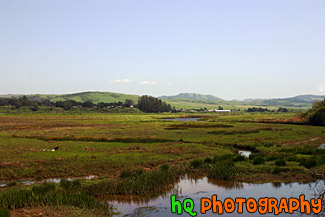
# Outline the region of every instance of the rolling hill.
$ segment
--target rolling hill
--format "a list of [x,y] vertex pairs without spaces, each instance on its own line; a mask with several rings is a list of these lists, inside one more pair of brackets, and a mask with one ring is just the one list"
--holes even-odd
[[[239,109],[237,108],[245,109],[252,106],[261,107],[267,107],[271,109],[275,109],[279,107],[296,108],[300,108],[305,109],[311,107],[313,102],[323,100],[325,96],[313,95],[301,95],[293,97],[285,98],[263,99],[248,99],[240,101],[241,100],[232,100],[228,101],[212,95],[206,95],[194,93],[182,93],[172,96],[165,96],[157,97],[165,101],[172,106],[179,108],[184,108],[188,109],[195,108],[202,108],[215,109],[219,106],[221,106],[225,109]],[[80,102],[91,101],[95,103],[102,102],[108,102],[106,103],[122,101],[123,102],[127,99],[132,99],[136,104],[139,96],[137,95],[124,94],[111,92],[82,92],[78,93],[57,95],[54,94],[50,95],[40,94],[28,95],[29,98],[33,100],[43,100],[48,99],[54,102],[58,101],[73,100]],[[4,97],[8,98],[15,97],[20,97],[24,95],[0,95],[0,97]]]
[[226,101],[218,97],[212,95],[208,95],[193,93],[180,93],[180,94],[172,96],[162,96],[157,98],[164,99],[184,99],[197,100],[208,101],[221,102]]
[[320,101],[324,99],[325,95],[321,96],[322,95],[301,95],[297,96],[288,98],[284,98],[266,99],[247,99],[241,102],[244,104],[260,106],[274,106],[293,107],[310,107],[314,101]]
[[[139,95],[131,95],[118,93],[108,92],[82,92],[80,93],[67,94],[57,95],[49,95],[39,94],[31,95],[27,95],[29,99],[34,100],[39,100],[39,101],[43,100],[48,99],[53,102],[59,101],[74,100],[78,102],[92,101],[92,102],[96,103],[100,102],[104,102],[108,103],[121,101],[122,102],[123,102],[127,99],[131,99],[135,102],[139,101],[138,100]],[[1,97],[20,97],[24,95],[22,95],[2,95]]]

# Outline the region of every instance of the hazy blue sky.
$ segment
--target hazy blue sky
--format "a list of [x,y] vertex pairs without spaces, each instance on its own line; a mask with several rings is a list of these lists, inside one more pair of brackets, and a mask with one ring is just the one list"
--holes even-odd
[[199,0],[84,0],[0,0],[0,94],[15,93],[69,93],[83,91],[108,91],[138,94],[148,94],[156,96],[176,94],[182,92],[192,92],[215,95],[227,99],[286,97],[302,94],[325,94],[325,0],[319,0]]

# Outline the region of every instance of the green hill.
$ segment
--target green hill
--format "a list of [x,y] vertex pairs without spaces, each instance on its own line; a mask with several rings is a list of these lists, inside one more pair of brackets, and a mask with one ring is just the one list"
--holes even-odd
[[[28,98],[32,100],[37,100],[41,101],[42,100],[48,99],[53,102],[59,101],[74,100],[78,102],[92,101],[92,102],[96,103],[100,102],[104,102],[108,103],[122,101],[120,102],[124,102],[126,99],[130,99],[137,103],[139,95],[131,95],[118,93],[108,92],[80,92],[82,93],[65,94],[61,95],[57,95],[53,94],[53,95],[38,94],[32,95],[28,95]],[[4,96],[0,96],[1,97],[20,97],[23,95],[2,95]]]
[[184,101],[189,100],[206,101],[220,102],[224,101],[224,100],[218,97],[212,95],[208,95],[193,93],[180,93],[180,94],[172,96],[162,96],[157,98],[164,99],[173,99],[186,100]]
[[249,99],[242,101],[243,104],[261,106],[273,106],[292,107],[311,107],[313,102],[318,101],[322,101],[325,97],[325,96],[315,95],[301,95],[297,96],[288,98],[284,98],[266,99]]
[[[325,96],[311,95],[303,95],[287,98],[265,99],[247,99],[242,101],[236,100],[227,101],[215,96],[192,93],[182,93],[172,96],[165,96],[157,97],[165,101],[173,107],[190,109],[193,108],[200,108],[217,109],[219,105],[226,109],[246,109],[250,107],[267,107],[270,109],[276,109],[279,107],[283,107],[295,109],[306,109],[311,107],[313,102],[323,100]],[[80,102],[91,101],[95,103],[102,102],[110,103],[119,101],[123,102],[127,99],[130,99],[137,103],[139,95],[134,95],[117,93],[109,92],[83,92],[79,93],[56,95],[55,94],[49,95],[41,94],[27,95],[32,100],[43,100],[48,99],[54,102],[58,101],[73,100]],[[15,97],[20,97],[24,95],[0,95],[0,97],[4,97],[8,98]]]

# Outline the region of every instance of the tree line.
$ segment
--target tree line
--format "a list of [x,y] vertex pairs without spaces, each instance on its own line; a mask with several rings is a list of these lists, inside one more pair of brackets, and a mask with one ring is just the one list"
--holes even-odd
[[145,95],[140,97],[136,105],[132,99],[126,99],[125,102],[118,101],[120,102],[105,103],[105,102],[94,103],[90,101],[78,102],[74,100],[70,100],[60,101],[53,102],[48,99],[40,100],[32,100],[25,96],[19,98],[15,97],[9,98],[0,98],[0,106],[10,106],[15,108],[19,108],[24,106],[26,107],[30,107],[31,110],[36,111],[38,110],[39,106],[54,107],[62,108],[65,110],[69,110],[73,108],[97,108],[97,109],[121,107],[135,107],[144,112],[153,113],[168,112],[175,111],[175,107],[173,110],[170,105],[163,101],[154,97]]
[[279,107],[277,110],[270,110],[266,108],[256,107],[251,107],[253,108],[249,108],[245,111],[248,112],[288,112],[290,111],[286,108]]

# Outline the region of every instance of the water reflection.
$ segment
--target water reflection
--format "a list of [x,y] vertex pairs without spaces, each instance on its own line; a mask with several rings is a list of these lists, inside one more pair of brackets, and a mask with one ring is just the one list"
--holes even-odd
[[244,187],[243,183],[235,181],[231,181],[221,180],[208,179],[208,183],[210,183],[219,187],[222,187],[228,190],[235,189],[240,189]]
[[[171,189],[163,195],[154,197],[120,196],[102,199],[107,201],[115,207],[114,212],[118,212],[117,216],[142,216],[161,217],[178,216],[170,212],[170,195],[176,194],[178,199],[190,198],[193,199],[196,205],[196,211],[199,211],[200,203],[200,198],[205,197],[211,198],[212,195],[216,194],[219,200],[223,200],[228,197],[235,199],[237,197],[251,197],[257,199],[264,197],[274,197],[279,199],[283,197],[297,197],[301,194],[305,194],[307,200],[308,199],[312,198],[314,194],[312,186],[316,183],[310,184],[288,183],[269,183],[259,184],[243,183],[227,181],[219,181],[206,178],[193,179],[185,177]],[[302,216],[295,212],[294,214],[281,214],[278,216]],[[216,216],[212,212],[203,215],[209,217]],[[224,213],[223,216],[237,216],[234,211],[234,214]],[[258,212],[249,215],[252,216],[260,216]],[[188,214],[184,213],[180,216],[189,216]],[[247,216],[247,212],[246,214],[241,215],[243,216]],[[275,216],[269,214],[266,216]]]
[[274,188],[281,188],[282,184],[281,182],[273,182],[275,183],[271,183]]

